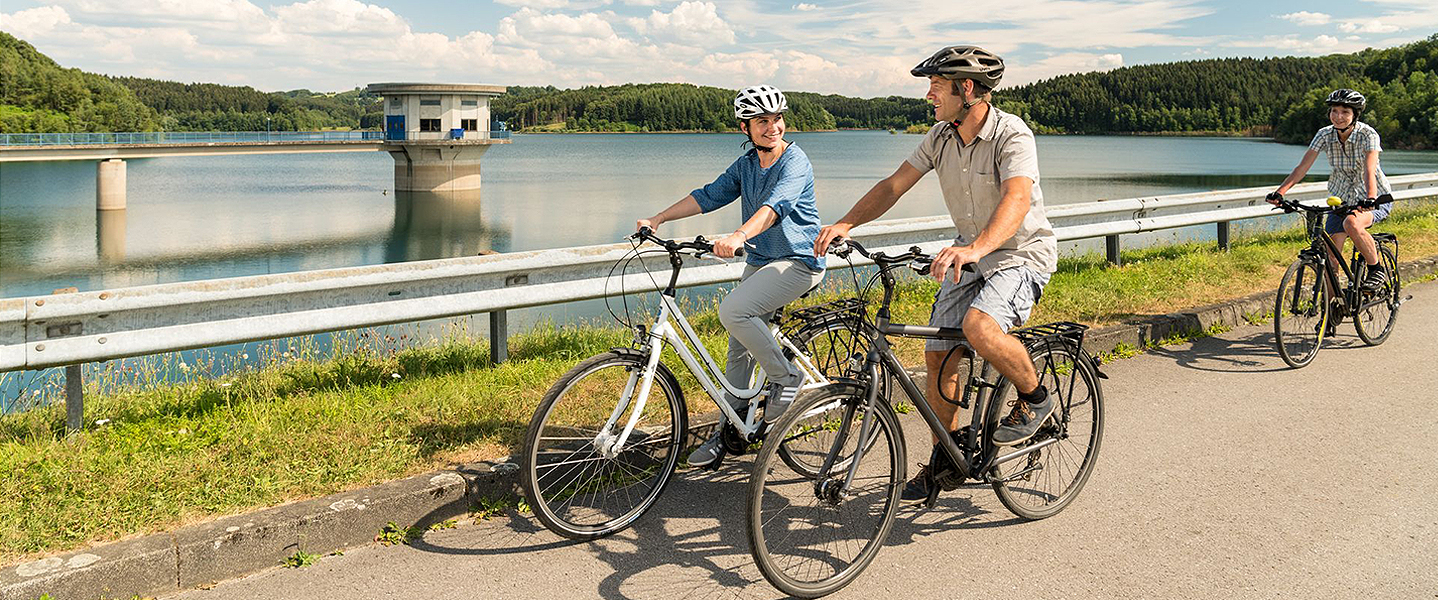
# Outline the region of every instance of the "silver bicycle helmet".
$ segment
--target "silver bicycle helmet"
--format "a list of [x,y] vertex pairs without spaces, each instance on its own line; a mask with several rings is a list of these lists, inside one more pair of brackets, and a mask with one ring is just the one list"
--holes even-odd
[[943,48],[913,68],[910,73],[916,77],[926,77],[936,75],[951,79],[972,79],[990,89],[996,88],[1002,78],[1005,68],[1003,60],[997,55],[976,46],[957,45]]
[[1331,106],[1337,105],[1349,107],[1357,113],[1361,113],[1366,107],[1366,98],[1360,93],[1352,89],[1342,88],[1334,91],[1326,98],[1325,103]]
[[767,85],[757,85],[740,90],[734,100],[735,117],[739,119],[746,120],[764,114],[779,114],[787,111],[788,107],[786,99],[783,93],[774,87]]

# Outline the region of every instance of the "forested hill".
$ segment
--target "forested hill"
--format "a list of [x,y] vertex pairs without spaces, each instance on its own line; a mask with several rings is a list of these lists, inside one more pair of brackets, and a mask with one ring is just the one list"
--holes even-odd
[[1318,128],[1328,124],[1323,100],[1331,90],[1342,86],[1357,89],[1369,98],[1369,107],[1361,119],[1378,128],[1386,146],[1438,149],[1438,34],[1421,41],[1399,47],[1312,58],[1217,59],[1128,67],[1106,72],[1066,75],[995,93],[1000,105],[1023,116],[1037,130],[1058,133],[1129,133],[1202,131],[1271,134],[1283,142],[1307,142]]
[[[1395,48],[1310,58],[1218,59],[1128,67],[1106,72],[1067,75],[996,92],[996,104],[1025,118],[1036,131],[1050,133],[1178,133],[1185,132],[1272,135],[1285,142],[1304,143],[1327,122],[1322,98],[1334,87],[1352,87],[1371,98],[1363,120],[1377,127],[1387,147],[1438,149],[1438,36]],[[61,67],[21,40],[0,31],[0,132],[49,131],[191,130],[303,130],[330,128],[379,128],[382,118],[377,98],[358,89],[329,95],[305,90],[265,93],[252,88],[97,75]],[[686,84],[659,83],[565,89],[515,86],[493,102],[493,116],[516,130],[583,131],[733,131],[732,90]],[[842,128],[903,128],[930,123],[930,109],[921,97],[858,98],[790,91],[789,128],[800,131]]]
[[174,131],[263,131],[268,126],[275,130],[315,130],[331,128],[377,128],[382,120],[378,97],[358,89],[335,94],[316,94],[307,90],[267,93],[246,87],[199,83],[190,84],[130,77],[110,77],[62,67],[24,41],[0,31],[0,132],[81,132],[169,130]]

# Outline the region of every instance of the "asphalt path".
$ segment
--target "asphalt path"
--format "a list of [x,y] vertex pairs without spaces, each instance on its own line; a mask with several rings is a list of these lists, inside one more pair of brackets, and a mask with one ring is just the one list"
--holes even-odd
[[[1346,323],[1310,366],[1298,371],[1286,368],[1272,347],[1272,326],[1247,326],[1191,344],[1169,347],[1107,365],[1105,431],[1097,469],[1079,498],[1065,512],[1044,521],[1025,522],[1007,512],[987,486],[969,486],[944,494],[934,510],[903,507],[882,553],[856,582],[830,598],[1372,598],[1438,599],[1438,363],[1438,283],[1423,283],[1404,290],[1414,298],[1402,308],[1396,330],[1384,346],[1366,348]],[[763,599],[781,597],[759,574],[749,553],[742,511],[751,459],[744,456],[715,471],[681,471],[654,508],[635,527],[600,541],[573,543],[553,535],[534,520],[517,514],[430,533],[410,546],[357,548],[297,570],[281,568],[174,596],[187,599],[489,598]],[[904,416],[911,464],[927,459],[927,429],[915,414]]]

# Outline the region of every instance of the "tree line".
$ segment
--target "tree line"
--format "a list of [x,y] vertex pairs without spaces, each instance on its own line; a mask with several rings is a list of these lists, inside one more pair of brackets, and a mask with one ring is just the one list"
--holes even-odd
[[[1193,132],[1273,136],[1283,142],[1302,143],[1327,122],[1322,100],[1335,87],[1351,87],[1370,97],[1369,108],[1361,118],[1378,129],[1388,147],[1438,149],[1438,34],[1400,47],[1308,58],[1224,58],[1127,67],[1104,72],[1065,75],[995,92],[995,105],[1023,117],[1037,132],[1073,134]],[[21,40],[0,31],[0,132],[199,130],[254,131],[258,130],[379,129],[384,119],[379,97],[359,89],[329,95],[305,90],[267,93],[248,87],[96,75],[62,67]],[[514,86],[492,102],[492,116],[519,131],[732,131],[738,128],[732,113],[733,90],[687,84],[660,83],[572,88]],[[905,129],[930,123],[931,109],[923,98],[893,96],[869,99],[790,91],[789,128],[800,132],[840,128]]]

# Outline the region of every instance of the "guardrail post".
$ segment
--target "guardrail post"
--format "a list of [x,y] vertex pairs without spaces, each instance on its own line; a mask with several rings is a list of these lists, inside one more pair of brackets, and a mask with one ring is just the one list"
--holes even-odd
[[78,364],[65,366],[65,382],[67,417],[67,431],[72,432],[80,431],[83,427],[83,389],[82,366]]
[[1106,254],[1108,262],[1115,266],[1121,266],[1121,261],[1119,239],[1119,235],[1105,235]]
[[1217,232],[1218,248],[1222,251],[1228,251],[1230,248],[1230,221],[1222,221],[1217,223]]
[[497,365],[507,361],[508,357],[507,332],[507,312],[503,310],[497,310],[489,313],[490,336],[490,349],[491,365]]

